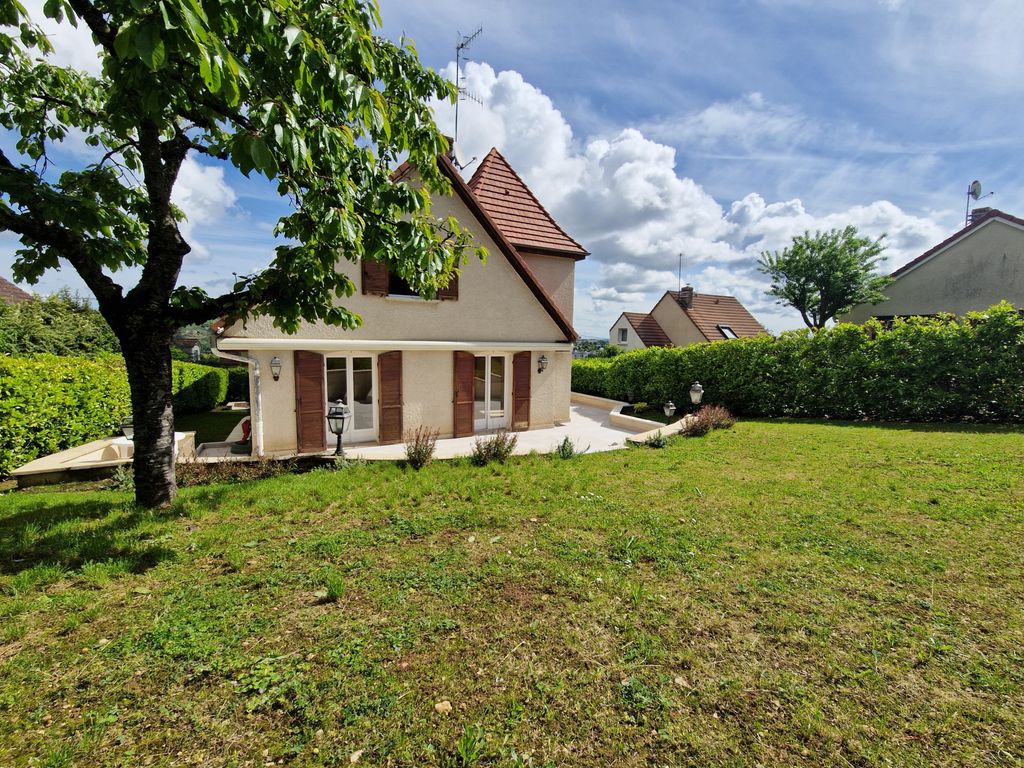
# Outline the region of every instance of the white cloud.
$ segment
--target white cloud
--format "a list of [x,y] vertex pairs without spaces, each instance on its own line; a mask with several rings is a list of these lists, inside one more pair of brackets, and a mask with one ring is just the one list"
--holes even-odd
[[182,234],[192,247],[191,257],[203,259],[208,258],[210,254],[209,249],[195,238],[196,228],[215,224],[221,221],[235,205],[237,200],[236,193],[225,180],[223,167],[206,165],[201,164],[190,156],[182,164],[172,195],[172,200],[185,213],[186,219],[179,224]]
[[97,48],[85,23],[79,19],[77,27],[71,25],[65,16],[64,22],[58,23],[46,17],[43,12],[43,0],[25,0],[24,5],[31,20],[39,26],[48,37],[55,50],[49,59],[54,63],[61,66],[68,66],[98,76],[102,70]]
[[[678,172],[676,150],[635,128],[581,142],[550,99],[516,72],[496,72],[485,63],[469,63],[465,68],[463,85],[483,103],[464,101],[460,106],[460,153],[466,159],[483,156],[493,144],[501,150],[563,227],[593,253],[577,270],[576,327],[584,332],[602,333],[622,310],[646,311],[663,291],[677,286],[678,254],[683,253],[683,278],[702,292],[736,294],[767,326],[777,329],[799,325],[799,318],[766,295],[767,280],[756,268],[760,252],[785,247],[795,234],[855,224],[861,232],[874,237],[886,233],[891,266],[911,258],[946,234],[937,215],[915,216],[884,200],[813,213],[800,198],[768,202],[754,190],[724,207],[698,182]],[[674,124],[672,128],[704,148],[738,144],[742,149],[767,143],[792,143],[823,130],[797,112],[771,105],[759,94],[751,93],[733,102],[717,103]],[[449,132],[454,127],[449,106],[436,106],[439,125]]]

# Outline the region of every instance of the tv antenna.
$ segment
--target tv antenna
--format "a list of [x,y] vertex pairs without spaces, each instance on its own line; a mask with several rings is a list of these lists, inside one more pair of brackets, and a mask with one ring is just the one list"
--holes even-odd
[[982,186],[980,180],[974,180],[969,186],[967,192],[967,198],[965,218],[965,226],[970,225],[971,215],[970,209],[972,199],[975,201],[986,198],[995,194],[994,191],[982,196]]
[[682,284],[681,278],[681,274],[683,258],[683,253],[680,251],[678,254],[678,270],[677,274],[678,280],[678,285],[677,292],[681,292]]
[[[482,33],[482,25],[469,35],[464,35],[457,33],[458,37],[456,47],[456,76],[457,96],[455,106],[454,143],[458,142],[459,110],[459,103],[464,99],[468,99],[482,105],[482,100],[462,85],[463,78],[461,73],[462,63],[470,60],[466,53],[475,41]],[[461,169],[473,162],[475,157],[464,165],[459,164],[456,159],[456,163]]]

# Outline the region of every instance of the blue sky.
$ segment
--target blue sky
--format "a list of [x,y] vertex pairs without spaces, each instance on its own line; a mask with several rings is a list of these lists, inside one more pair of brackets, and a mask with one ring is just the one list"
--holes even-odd
[[[466,85],[482,101],[461,104],[460,150],[468,159],[498,145],[565,228],[593,252],[577,272],[576,326],[584,335],[601,337],[622,310],[647,310],[662,291],[675,287],[677,254],[684,253],[684,277],[700,291],[736,294],[773,330],[798,326],[799,318],[764,295],[765,282],[754,266],[759,251],[781,247],[802,230],[856,224],[864,233],[889,235],[889,269],[902,263],[962,226],[966,185],[976,177],[997,194],[985,201],[1014,214],[1024,212],[1019,163],[1023,140],[1021,98],[1024,80],[1024,2],[1006,0],[968,4],[936,0],[767,0],[683,2],[412,2],[382,0],[385,34],[412,36],[426,65],[455,74],[451,65],[456,34],[484,27],[463,73]],[[188,259],[182,278],[218,291],[237,273],[256,270],[270,258],[272,224],[282,208],[267,185],[205,162],[192,164],[177,191],[198,248]],[[55,35],[65,60],[89,67],[89,42],[62,30]],[[38,289],[80,285],[68,268],[46,277]],[[8,274],[13,238],[0,234],[0,274]],[[437,111],[441,127],[451,127],[450,109]],[[69,163],[83,152],[69,147]]]

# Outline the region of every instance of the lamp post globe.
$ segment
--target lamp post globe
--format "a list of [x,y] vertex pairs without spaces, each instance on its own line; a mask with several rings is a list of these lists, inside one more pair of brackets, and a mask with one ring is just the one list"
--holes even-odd
[[696,406],[701,404],[704,390],[699,381],[693,384],[690,389],[690,395],[691,403]]
[[344,456],[343,445],[343,436],[350,414],[350,408],[340,398],[335,404],[330,407],[327,414],[327,420],[331,432],[337,436],[337,445],[335,453],[336,456]]

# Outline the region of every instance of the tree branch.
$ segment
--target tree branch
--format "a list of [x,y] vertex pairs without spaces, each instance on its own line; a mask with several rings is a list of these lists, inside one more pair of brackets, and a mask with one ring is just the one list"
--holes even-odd
[[84,20],[98,41],[110,54],[114,56],[114,41],[119,30],[109,24],[101,11],[87,0],[69,0],[69,4],[78,16]]

